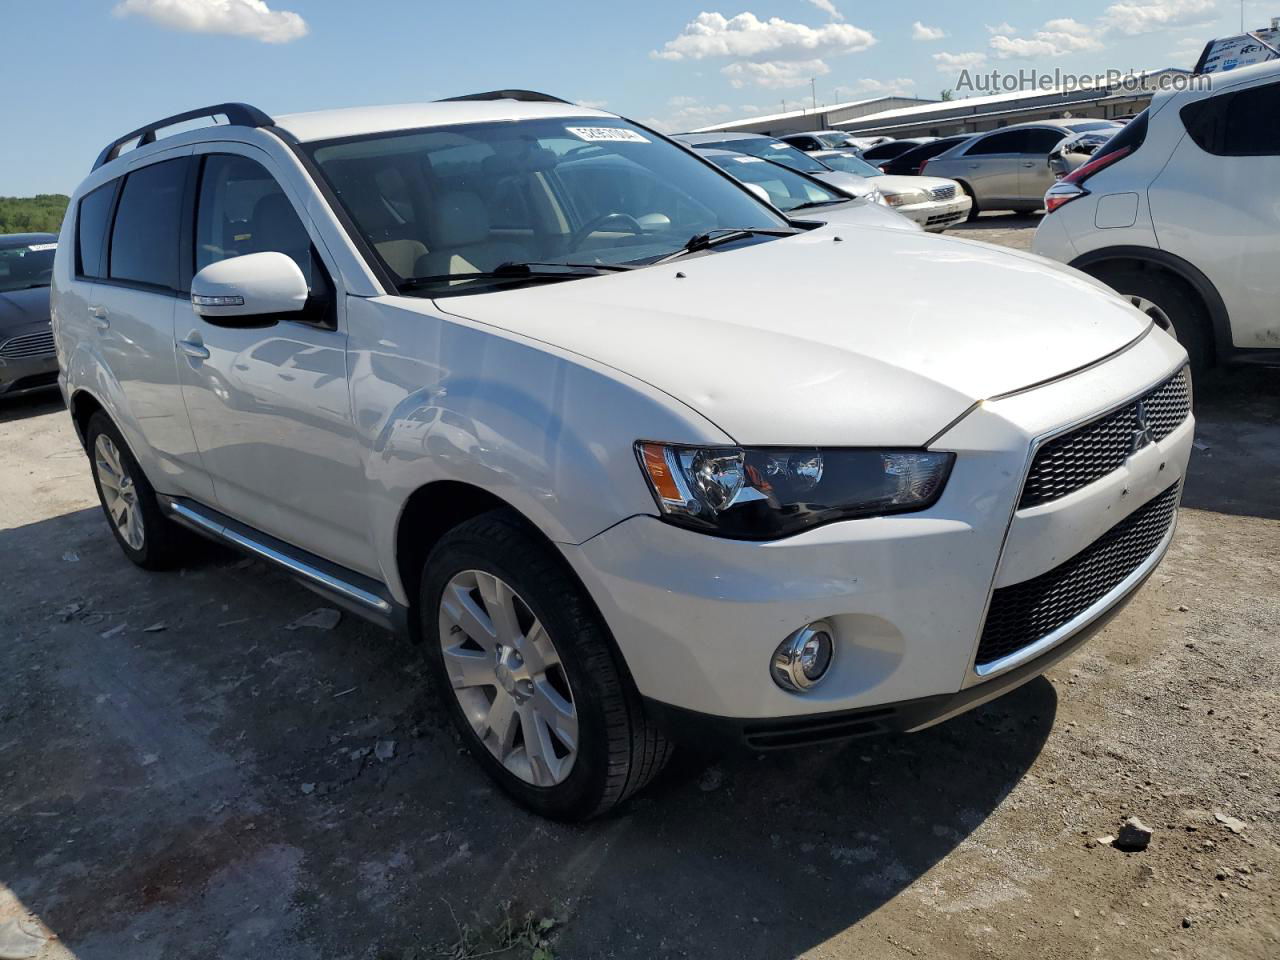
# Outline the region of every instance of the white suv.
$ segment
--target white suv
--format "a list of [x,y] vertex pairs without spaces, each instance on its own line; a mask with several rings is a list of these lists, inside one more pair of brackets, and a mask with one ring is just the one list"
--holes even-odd
[[1235,359],[1280,359],[1280,61],[1200,77],[1205,86],[1156,94],[1149,108],[1095,153],[1092,159],[1046,193],[1047,214],[1035,234],[1034,251],[1076,266],[1109,284],[1174,333],[1188,351],[1195,369]]
[[[475,756],[506,790],[538,812],[567,819],[600,813],[640,788],[661,768],[673,739],[709,733],[760,750],[930,725],[1025,682],[1082,642],[1158,565],[1170,540],[1193,432],[1183,350],[1140,312],[1080,273],[981,244],[882,227],[791,222],[710,163],[657,133],[615,116],[523,91],[502,91],[462,100],[276,117],[233,103],[154,123],[110,145],[71,201],[54,267],[53,308],[62,384],[114,534],[129,559],[151,569],[182,560],[184,530],[195,530],[274,562],[338,605],[422,640],[442,697]],[[157,139],[164,126],[216,112],[229,122]],[[797,308],[797,287],[825,309]]]

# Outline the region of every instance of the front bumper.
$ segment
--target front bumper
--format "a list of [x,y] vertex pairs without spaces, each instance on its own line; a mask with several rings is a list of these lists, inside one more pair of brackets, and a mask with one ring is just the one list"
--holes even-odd
[[[947,705],[936,719],[950,715],[956,702],[973,706],[1006,689],[1003,677],[1024,677],[1027,664],[1049,665],[1057,655],[1111,615],[1161,559],[1167,540],[1127,580],[1056,633],[1051,643],[1030,645],[1018,655],[980,672],[975,662],[988,601],[996,588],[1035,579],[1075,556],[1185,475],[1194,426],[1190,417],[1159,443],[1141,450],[1119,470],[1059,500],[1026,510],[1014,509],[1036,442],[1064,428],[1064,411],[1080,411],[1073,424],[1116,406],[1171,375],[1186,359],[1180,348],[1164,334],[1151,334],[1116,357],[1087,371],[1037,389],[980,405],[931,446],[959,454],[947,489],[935,507],[921,513],[836,523],[773,543],[749,543],[719,539],[668,525],[653,517],[633,517],[581,545],[562,548],[606,618],[642,696],[674,710],[744,722],[811,719],[893,706],[895,716],[924,716],[900,705],[924,702]],[[769,679],[768,664],[775,647],[791,632],[817,619],[829,620],[836,634],[836,659],[826,680],[806,696],[785,692]]]
[[946,201],[931,201],[923,203],[899,206],[891,208],[916,222],[925,230],[931,232],[939,232],[966,220],[972,206],[972,199],[965,195],[961,195],[954,199]]

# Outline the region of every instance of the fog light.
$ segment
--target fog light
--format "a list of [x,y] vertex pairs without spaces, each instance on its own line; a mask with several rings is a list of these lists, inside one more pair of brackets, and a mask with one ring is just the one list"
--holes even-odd
[[833,631],[825,621],[816,621],[795,632],[780,644],[773,655],[771,673],[774,680],[782,689],[796,693],[805,693],[817,686],[829,671],[834,655]]

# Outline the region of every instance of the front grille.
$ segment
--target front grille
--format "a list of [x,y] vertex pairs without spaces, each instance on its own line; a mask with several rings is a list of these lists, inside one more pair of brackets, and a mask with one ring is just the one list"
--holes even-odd
[[941,224],[951,224],[960,221],[966,216],[962,213],[952,213],[950,214],[933,215],[928,218],[926,226],[935,226]]
[[0,344],[0,358],[15,360],[29,359],[55,354],[54,337],[52,331],[48,330],[20,336],[9,339]]
[[1093,544],[1062,564],[1032,580],[997,589],[993,594],[976,659],[978,667],[998,661],[1037,641],[1069,623],[1110,592],[1152,555],[1172,527],[1181,488],[1177,483],[1112,528]]
[[957,191],[956,186],[945,186],[931,190],[932,196],[935,201],[947,201],[955,198]]
[[[1018,509],[1029,508],[1059,499],[1096,481],[1120,468],[1133,453],[1149,439],[1154,442],[1161,441],[1188,418],[1191,405],[1187,372],[1183,370],[1134,402],[1044,444],[1037,453],[1027,478]],[[1147,432],[1140,430],[1140,410]]]

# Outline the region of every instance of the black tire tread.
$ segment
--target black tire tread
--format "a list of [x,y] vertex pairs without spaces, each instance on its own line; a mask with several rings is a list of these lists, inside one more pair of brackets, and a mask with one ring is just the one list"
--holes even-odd
[[[582,665],[599,683],[604,714],[607,755],[605,786],[596,805],[580,819],[597,818],[641,790],[663,769],[674,750],[670,742],[647,714],[640,697],[608,638],[607,627],[591,600],[564,561],[545,546],[528,528],[525,520],[511,510],[499,509],[476,516],[451,530],[433,550],[433,556],[453,542],[476,539],[491,546],[503,561],[544,586],[561,601],[560,609],[576,639],[576,652],[583,657]],[[424,575],[432,562],[428,557]]]

